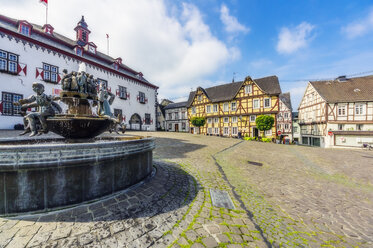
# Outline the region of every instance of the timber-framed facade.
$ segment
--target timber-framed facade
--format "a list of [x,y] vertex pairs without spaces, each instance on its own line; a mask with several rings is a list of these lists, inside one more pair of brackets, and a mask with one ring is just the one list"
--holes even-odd
[[[276,138],[277,129],[276,116],[279,110],[279,97],[281,91],[278,79],[276,76],[254,79],[250,77],[246,77],[244,81],[230,83],[208,88],[198,87],[196,91],[191,92],[187,104],[189,121],[193,117],[206,117],[206,124],[202,127],[194,127],[190,122],[190,132],[208,135],[213,135],[231,137],[237,137],[239,132],[243,136],[255,137],[262,136]],[[257,129],[255,121],[258,115],[271,115],[276,120],[271,130],[266,131],[265,134]]]

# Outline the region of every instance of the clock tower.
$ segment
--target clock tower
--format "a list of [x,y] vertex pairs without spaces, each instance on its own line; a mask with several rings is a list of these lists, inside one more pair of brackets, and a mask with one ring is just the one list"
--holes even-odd
[[76,37],[78,45],[83,46],[85,46],[89,41],[89,35],[91,31],[88,28],[88,26],[84,19],[84,17],[83,15],[81,19],[78,23],[74,30],[76,31]]

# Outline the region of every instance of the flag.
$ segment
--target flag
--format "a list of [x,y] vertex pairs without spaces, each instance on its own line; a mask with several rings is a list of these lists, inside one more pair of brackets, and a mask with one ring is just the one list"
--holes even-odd
[[110,35],[106,34],[106,37],[109,38],[109,36]]
[[48,0],[40,0],[38,1],[46,6],[48,5]]

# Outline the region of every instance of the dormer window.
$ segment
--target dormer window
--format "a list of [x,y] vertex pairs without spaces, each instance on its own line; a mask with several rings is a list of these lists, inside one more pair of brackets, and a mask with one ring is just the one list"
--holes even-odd
[[96,53],[96,48],[94,46],[90,45],[88,47],[89,52],[94,53]]
[[44,32],[48,34],[53,35],[53,31],[54,29],[50,24],[46,24],[42,27],[44,31]]
[[32,27],[31,24],[27,23],[29,22],[24,21],[20,21],[19,28],[19,32],[24,35],[29,36],[31,35],[31,31]]
[[116,63],[113,64],[114,69],[118,70],[119,69],[119,65]]

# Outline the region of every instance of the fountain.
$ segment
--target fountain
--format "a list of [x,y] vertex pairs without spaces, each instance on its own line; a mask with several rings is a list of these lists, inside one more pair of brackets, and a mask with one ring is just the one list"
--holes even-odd
[[[44,85],[37,83],[33,84],[34,95],[19,102],[24,119],[25,130],[21,135],[30,133],[30,137],[42,135],[51,131],[63,137],[59,138],[40,137],[34,138],[0,139],[0,215],[10,215],[25,212],[39,212],[68,206],[90,201],[129,187],[147,178],[153,172],[152,161],[152,151],[155,147],[153,138],[126,136],[110,136],[96,137],[106,131],[117,131],[120,127],[124,133],[125,127],[121,122],[121,115],[117,119],[111,112],[110,106],[115,97],[104,85],[97,86],[97,80],[85,72],[84,68],[80,68],[78,72],[67,73],[65,69],[62,81],[62,91],[59,96],[47,96],[44,92]],[[56,101],[67,106],[64,111]],[[36,108],[35,112],[30,112],[30,108]],[[96,113],[93,108],[97,109]]]

